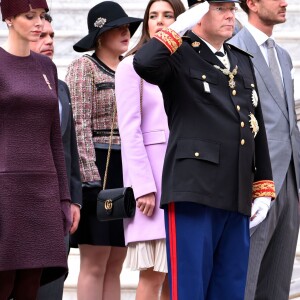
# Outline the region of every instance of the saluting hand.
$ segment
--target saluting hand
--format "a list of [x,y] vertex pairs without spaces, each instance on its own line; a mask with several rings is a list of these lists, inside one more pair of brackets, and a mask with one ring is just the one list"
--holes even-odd
[[142,213],[149,217],[152,216],[154,210],[155,204],[155,197],[154,193],[150,193],[148,194],[147,194],[138,198],[137,201],[137,208],[139,208]]
[[250,224],[250,228],[257,226],[260,223],[265,219],[269,210],[271,203],[271,197],[257,197],[253,202],[251,212]]
[[169,27],[181,36],[183,36],[187,30],[189,30],[193,28],[202,18],[208,11],[209,9],[209,3],[206,1],[203,2],[198,4],[194,6],[177,17],[177,20],[169,26]]

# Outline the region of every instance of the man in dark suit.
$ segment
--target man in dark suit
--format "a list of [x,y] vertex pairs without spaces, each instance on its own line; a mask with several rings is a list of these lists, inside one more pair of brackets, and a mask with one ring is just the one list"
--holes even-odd
[[[59,106],[61,126],[61,130],[64,152],[67,173],[71,197],[71,211],[73,223],[70,230],[70,234],[73,234],[77,229],[80,218],[80,208],[82,204],[82,191],[78,158],[77,144],[74,124],[69,92],[67,85],[63,81],[59,80],[58,85]],[[53,58],[54,50],[53,44],[54,32],[51,23],[52,19],[50,15],[46,14],[45,19],[45,24],[39,40],[40,41],[31,43],[31,50],[47,56],[52,59]],[[40,288],[37,299],[44,300],[61,300],[63,293],[64,277],[63,277]],[[69,252],[69,236],[67,236],[65,241],[66,243],[66,251]]]
[[[162,92],[170,130],[170,134],[163,172],[161,205],[165,212],[169,277],[172,300],[217,300],[243,300],[246,282],[249,248],[249,216],[254,224],[259,223],[267,214],[270,201],[275,197],[275,191],[263,119],[253,66],[249,54],[237,48],[224,43],[233,33],[237,0],[210,0],[196,5],[178,17],[173,24],[159,32],[135,54],[134,68],[140,76],[149,82],[158,85]],[[190,6],[201,1],[189,1]]]

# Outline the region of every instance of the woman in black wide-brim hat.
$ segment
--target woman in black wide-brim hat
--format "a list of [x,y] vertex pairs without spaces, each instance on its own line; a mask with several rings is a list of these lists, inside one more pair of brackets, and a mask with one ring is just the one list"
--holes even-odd
[[79,247],[81,260],[77,291],[78,299],[90,299],[113,300],[120,299],[120,282],[119,277],[126,253],[122,220],[114,221],[98,222],[96,215],[96,199],[101,187],[104,176],[111,130],[113,128],[112,144],[106,188],[112,188],[123,187],[120,142],[117,119],[113,123],[113,112],[115,105],[115,71],[121,59],[121,55],[128,50],[130,38],[135,32],[142,20],[128,16],[118,3],[110,1],[104,1],[95,6],[89,11],[87,20],[89,33],[74,45],[74,50],[78,52],[95,51],[91,56],[87,54],[72,62],[68,69],[66,81],[70,88],[77,138],[80,162],[81,178],[83,185],[83,206],[81,210],[81,218],[77,232],[71,238],[71,246]]

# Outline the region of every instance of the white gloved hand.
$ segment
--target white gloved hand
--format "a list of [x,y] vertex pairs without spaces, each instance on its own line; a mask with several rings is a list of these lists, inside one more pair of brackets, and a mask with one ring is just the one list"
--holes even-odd
[[270,207],[271,203],[271,197],[259,197],[255,199],[254,199],[251,210],[250,227],[251,228],[256,226],[263,221],[266,217]]
[[196,5],[190,9],[186,11],[177,17],[177,20],[169,26],[169,27],[181,36],[183,36],[186,31],[189,30],[195,26],[209,10],[209,2],[205,1],[201,3]]

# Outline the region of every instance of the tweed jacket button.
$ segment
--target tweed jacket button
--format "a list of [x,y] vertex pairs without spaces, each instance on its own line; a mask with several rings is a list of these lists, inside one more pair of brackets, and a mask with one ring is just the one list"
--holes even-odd
[[241,141],[241,145],[244,145],[245,144],[245,140],[243,138]]
[[238,112],[239,110],[240,112],[240,106],[238,105],[236,107]]
[[242,120],[241,124],[242,129],[245,125],[243,121]]
[[236,90],[233,90],[232,93],[233,97],[234,96],[237,94]]
[[200,153],[199,155],[199,152],[195,152],[195,157],[199,157]]
[[206,75],[202,75],[202,79],[206,80],[204,79],[206,79]]

